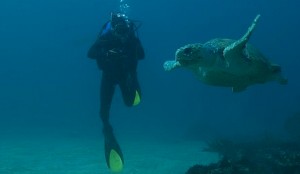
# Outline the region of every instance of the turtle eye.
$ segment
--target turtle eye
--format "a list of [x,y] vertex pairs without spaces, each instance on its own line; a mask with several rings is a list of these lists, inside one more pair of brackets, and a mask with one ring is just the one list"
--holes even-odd
[[192,52],[192,48],[188,48],[190,47],[186,48],[183,50],[183,54],[187,56],[189,56]]

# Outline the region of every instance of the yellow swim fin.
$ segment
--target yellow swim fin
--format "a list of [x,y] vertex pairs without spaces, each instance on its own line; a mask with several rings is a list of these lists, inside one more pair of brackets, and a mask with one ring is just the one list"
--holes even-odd
[[113,172],[118,173],[116,172],[120,172],[123,170],[124,162],[123,155],[120,147],[114,135],[113,134],[112,129],[107,129],[104,131],[105,142],[104,140],[105,146],[105,157],[108,168]]
[[120,155],[113,149],[111,149],[109,157],[109,167],[112,172],[121,172],[123,169],[123,162]]
[[133,105],[134,106],[135,106],[139,104],[141,100],[140,95],[138,92],[139,91],[136,91],[134,100]]

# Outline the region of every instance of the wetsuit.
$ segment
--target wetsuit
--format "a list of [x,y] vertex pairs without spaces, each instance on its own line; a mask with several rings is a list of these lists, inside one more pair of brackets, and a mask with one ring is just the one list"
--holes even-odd
[[124,102],[128,106],[132,106],[136,92],[137,90],[140,96],[141,94],[136,72],[137,68],[138,60],[143,59],[144,57],[144,51],[140,41],[132,32],[125,41],[113,35],[113,32],[106,28],[100,35],[99,37],[89,50],[88,55],[89,58],[96,59],[99,69],[103,70],[101,83],[100,100],[101,101],[100,112],[101,118],[104,123],[108,121],[109,113],[113,95],[115,90],[116,85],[119,85],[121,90]]
[[[105,146],[111,146],[116,149],[119,149],[121,158],[122,156],[121,151],[117,143],[113,134],[112,128],[109,122],[109,114],[113,96],[114,95],[116,84],[120,87],[124,102],[128,106],[132,106],[139,103],[135,101],[137,97],[140,99],[141,95],[140,87],[138,82],[137,75],[137,69],[138,61],[144,58],[144,50],[138,37],[137,38],[134,31],[130,32],[126,37],[122,38],[115,36],[110,28],[110,22],[108,22],[101,33],[96,41],[92,46],[88,52],[88,57],[92,59],[96,59],[98,67],[102,70],[102,76],[100,94],[100,116],[102,120],[103,124],[103,131],[105,139]],[[105,153],[110,153],[107,149]],[[106,154],[107,159],[108,158],[108,154]]]

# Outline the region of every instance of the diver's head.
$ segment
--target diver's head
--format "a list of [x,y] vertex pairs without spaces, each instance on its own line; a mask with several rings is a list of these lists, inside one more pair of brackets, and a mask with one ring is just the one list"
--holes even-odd
[[130,27],[131,29],[130,23],[127,16],[125,14],[119,13],[111,13],[111,21],[112,31],[115,36],[120,37],[128,37],[128,36],[130,33]]

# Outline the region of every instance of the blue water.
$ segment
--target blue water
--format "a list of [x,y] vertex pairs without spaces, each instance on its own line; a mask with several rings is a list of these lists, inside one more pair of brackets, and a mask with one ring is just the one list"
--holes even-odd
[[[221,136],[242,137],[271,135],[286,136],[283,125],[286,118],[300,111],[300,56],[299,52],[300,38],[300,12],[298,8],[300,4],[298,0],[285,1],[281,0],[266,1],[256,0],[201,0],[169,1],[157,0],[149,1],[127,0],[130,6],[129,17],[143,22],[138,32],[146,52],[146,58],[140,62],[138,72],[143,95],[142,103],[134,108],[125,108],[119,89],[115,94],[111,112],[111,120],[118,137],[126,137],[132,132],[145,138],[163,135],[171,137],[208,138]],[[97,68],[96,63],[86,57],[87,51],[96,38],[101,27],[109,18],[110,11],[118,10],[119,0],[92,0],[88,1],[70,0],[57,0],[47,1],[29,0],[25,1],[15,0],[1,0],[0,6],[0,136],[7,137],[30,136],[42,137],[62,135],[85,137],[102,138],[99,114],[99,90],[101,73]],[[181,70],[165,72],[162,66],[164,61],[173,59],[176,49],[188,43],[205,42],[211,38],[222,37],[237,39],[243,35],[257,14],[261,14],[260,20],[251,38],[250,42],[256,46],[273,62],[282,66],[283,73],[290,81],[285,87],[275,83],[252,86],[242,93],[232,93],[230,88],[213,87],[200,83],[189,71]]]

